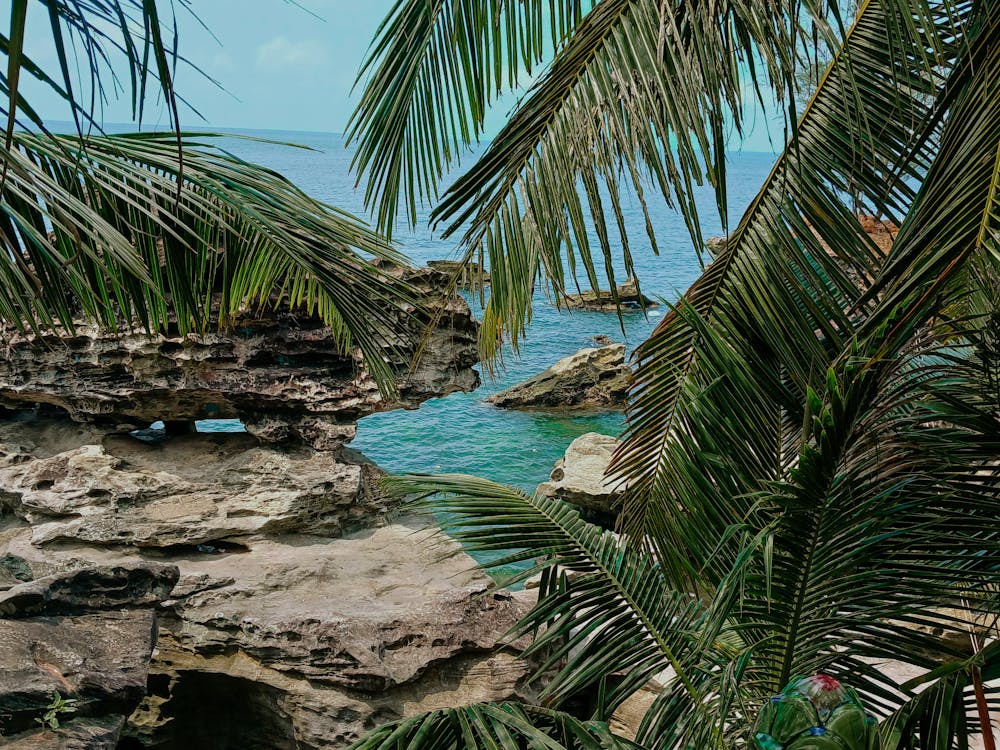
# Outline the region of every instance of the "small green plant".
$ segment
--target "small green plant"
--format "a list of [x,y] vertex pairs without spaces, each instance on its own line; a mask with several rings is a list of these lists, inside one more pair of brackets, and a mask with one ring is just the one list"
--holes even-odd
[[36,717],[35,721],[43,726],[53,730],[58,729],[60,725],[59,716],[62,714],[72,713],[77,710],[75,706],[78,700],[69,698],[63,698],[57,691],[53,691],[53,697],[51,702],[46,707],[45,713],[40,717]]

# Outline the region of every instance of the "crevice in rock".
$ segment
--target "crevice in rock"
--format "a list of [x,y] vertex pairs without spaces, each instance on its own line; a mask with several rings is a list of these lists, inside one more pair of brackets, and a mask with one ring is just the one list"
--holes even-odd
[[293,750],[298,747],[291,718],[281,707],[282,691],[262,683],[224,674],[182,671],[177,674],[170,687],[170,698],[162,707],[164,724],[151,736],[137,736],[134,726],[126,737],[132,744],[118,747],[165,750]]
[[208,540],[198,544],[178,544],[158,548],[158,551],[168,557],[186,557],[194,555],[221,555],[247,553],[251,549],[245,544],[224,539],[222,540]]

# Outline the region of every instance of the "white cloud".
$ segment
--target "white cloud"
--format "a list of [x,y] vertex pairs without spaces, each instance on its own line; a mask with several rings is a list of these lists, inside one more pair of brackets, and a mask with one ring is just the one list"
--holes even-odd
[[257,48],[256,55],[256,65],[258,69],[269,70],[277,70],[293,67],[314,67],[324,64],[327,60],[327,48],[319,42],[312,40],[293,42],[282,35],[275,37]]

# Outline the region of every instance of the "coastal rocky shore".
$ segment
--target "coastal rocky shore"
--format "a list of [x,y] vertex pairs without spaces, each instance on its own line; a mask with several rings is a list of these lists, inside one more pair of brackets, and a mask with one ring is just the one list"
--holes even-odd
[[[328,336],[310,321],[279,314],[232,333],[201,337],[104,336],[85,330],[64,341],[12,338],[0,363],[0,401],[7,410],[0,423],[0,663],[11,676],[0,679],[0,737],[14,748],[340,748],[382,722],[462,702],[531,697],[519,644],[504,644],[504,633],[529,606],[523,595],[490,590],[490,581],[453,542],[426,539],[424,518],[401,515],[376,485],[381,470],[346,446],[358,417],[378,410],[414,407],[427,398],[476,387],[476,325],[464,302],[455,297],[432,335],[419,368],[412,374],[399,364],[399,400],[384,401],[356,356],[334,357]],[[243,419],[249,434],[197,433],[175,427],[206,416]],[[158,418],[175,429],[129,435]],[[57,729],[38,724],[48,713],[56,718]],[[52,691],[79,703],[56,705]]]
[[560,360],[544,371],[522,382],[488,397],[484,401],[501,408],[616,408],[624,404],[631,382],[631,370],[625,363],[625,344],[610,344],[594,348],[585,348]]

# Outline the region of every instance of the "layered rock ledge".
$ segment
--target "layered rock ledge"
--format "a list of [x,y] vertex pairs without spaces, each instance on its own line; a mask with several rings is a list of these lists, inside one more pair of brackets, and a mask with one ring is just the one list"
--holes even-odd
[[[303,750],[344,746],[384,721],[472,701],[530,698],[529,667],[518,657],[523,644],[506,644],[503,636],[530,605],[518,595],[490,590],[491,582],[455,544],[416,533],[429,519],[395,516],[372,482],[379,472],[354,452],[260,445],[248,435],[191,433],[150,445],[126,436],[105,435],[93,426],[37,421],[0,423],[0,612],[9,600],[29,606],[75,607],[64,587],[38,587],[41,576],[94,582],[93,570],[177,567],[179,582],[158,608],[159,641],[146,678],[127,665],[111,663],[105,673],[130,679],[129,701],[142,703],[123,726],[108,727],[82,714],[64,723],[57,747],[98,747],[121,728],[132,747]],[[152,634],[152,616],[104,612],[95,627]],[[151,597],[121,581],[90,586],[96,591],[132,590],[138,602]],[[21,657],[0,654],[4,670]],[[53,740],[53,734],[36,733],[38,743]]]
[[564,299],[565,304],[572,309],[577,309],[606,312],[614,312],[621,308],[635,310],[659,306],[659,303],[641,293],[637,283],[634,279],[629,279],[617,286],[615,292],[607,290],[590,290],[581,293],[567,295]]
[[525,381],[486,398],[485,402],[504,408],[598,408],[617,407],[624,403],[631,383],[631,370],[625,363],[625,344],[612,344],[595,348],[585,348],[560,360],[543,372]]
[[[18,410],[40,404],[62,408],[74,421],[94,423],[114,432],[146,427],[160,419],[172,424],[204,419],[240,419],[249,433],[268,443],[300,442],[331,451],[354,438],[357,419],[372,413],[397,408],[414,408],[429,398],[476,389],[480,376],[471,368],[478,362],[477,325],[466,303],[457,295],[446,299],[441,295],[448,276],[432,269],[400,269],[393,271],[423,293],[428,303],[443,308],[431,332],[416,316],[399,318],[398,340],[385,344],[384,357],[398,374],[398,399],[384,399],[356,350],[346,354],[339,352],[327,328],[318,319],[281,311],[240,319],[230,331],[188,336],[120,332],[112,335],[84,324],[72,336],[20,334],[0,327],[5,346],[0,352],[0,409]],[[415,368],[410,367],[412,356],[422,343],[421,355]]]

